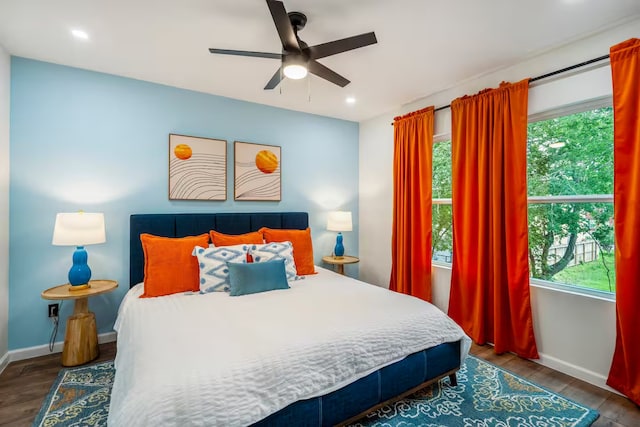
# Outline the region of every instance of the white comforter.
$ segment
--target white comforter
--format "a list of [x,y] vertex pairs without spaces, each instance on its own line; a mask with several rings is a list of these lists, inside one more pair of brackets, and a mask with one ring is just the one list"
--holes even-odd
[[318,267],[318,274],[292,284],[291,289],[234,297],[220,292],[139,299],[143,287],[139,285],[130,290],[121,305],[115,327],[118,334],[116,369],[108,420],[109,426],[186,426],[193,425],[244,426],[257,421],[298,400],[326,394],[414,352],[443,343],[464,339],[463,356],[467,353],[470,342],[461,329],[436,307],[423,301],[347,278]]

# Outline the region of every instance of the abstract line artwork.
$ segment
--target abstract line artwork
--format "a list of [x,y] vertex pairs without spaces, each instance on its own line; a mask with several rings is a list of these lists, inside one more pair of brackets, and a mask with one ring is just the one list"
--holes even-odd
[[255,201],[281,201],[281,147],[235,141],[234,146],[234,156],[235,160],[234,173],[235,177],[234,200]]
[[169,139],[169,200],[213,200],[222,201],[226,200],[226,141],[207,138],[170,134]]

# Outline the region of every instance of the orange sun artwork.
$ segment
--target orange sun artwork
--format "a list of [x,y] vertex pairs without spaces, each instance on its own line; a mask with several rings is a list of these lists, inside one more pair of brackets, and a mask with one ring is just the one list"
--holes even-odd
[[257,168],[262,172],[266,174],[271,174],[277,169],[278,165],[278,160],[276,155],[272,152],[268,150],[261,150],[256,154],[255,163]]
[[178,144],[174,149],[174,154],[178,159],[185,160],[189,159],[192,155],[192,149],[189,145],[185,144]]

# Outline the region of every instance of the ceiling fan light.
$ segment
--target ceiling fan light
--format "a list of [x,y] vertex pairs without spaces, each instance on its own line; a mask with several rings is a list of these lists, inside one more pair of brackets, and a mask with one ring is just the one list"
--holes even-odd
[[306,67],[302,65],[296,64],[291,64],[284,67],[283,70],[284,75],[288,78],[297,80],[306,77],[308,71]]

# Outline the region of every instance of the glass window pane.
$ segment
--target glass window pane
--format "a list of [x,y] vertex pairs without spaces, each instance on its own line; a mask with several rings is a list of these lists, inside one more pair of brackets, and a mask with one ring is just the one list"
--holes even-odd
[[535,278],[608,292],[615,292],[614,234],[613,203],[554,203],[552,204],[529,204],[529,260],[531,276]]
[[448,263],[452,263],[452,206],[449,204],[432,205],[432,260]]
[[[608,292],[615,292],[613,213],[613,203],[561,203],[529,204],[529,262],[532,277],[544,280]],[[527,179],[529,196],[564,196],[611,195],[613,191],[613,111],[611,107],[606,107],[532,123],[528,126]]]
[[528,196],[613,194],[613,111],[611,107],[606,107],[532,123],[528,127]]
[[452,191],[451,188],[452,163],[451,156],[451,140],[434,143],[433,148],[432,186],[433,198],[451,198]]
[[[452,263],[452,210],[450,204],[446,205],[437,204],[432,206],[432,260],[447,263]],[[444,198],[451,198],[451,140],[434,143],[433,150],[433,167],[432,182],[433,198],[437,199]]]

